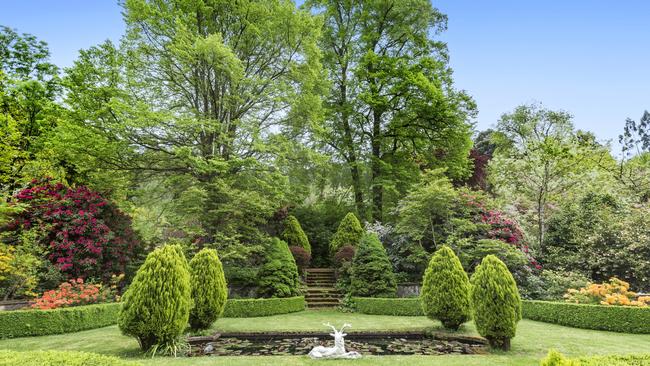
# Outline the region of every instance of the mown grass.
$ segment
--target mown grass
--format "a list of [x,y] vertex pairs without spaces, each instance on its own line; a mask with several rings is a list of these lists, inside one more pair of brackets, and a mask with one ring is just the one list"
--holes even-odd
[[[444,365],[453,366],[468,365],[537,365],[551,347],[571,356],[606,354],[626,354],[647,352],[650,344],[650,335],[638,335],[578,329],[526,320],[522,320],[519,324],[517,336],[513,340],[511,353],[495,352],[488,355],[467,356],[463,355],[428,356],[368,356],[352,362],[356,365]],[[310,360],[307,356],[235,357],[161,358],[148,359],[142,357],[135,340],[121,335],[116,326],[68,334],[4,340],[0,341],[0,349],[10,349],[23,351],[34,350],[75,350],[114,355],[124,358],[138,360],[145,365],[197,365],[239,366],[280,365],[297,366],[322,364],[323,361]],[[305,311],[297,313],[259,318],[220,319],[213,328],[214,332],[225,331],[291,331],[324,330],[322,322],[330,322],[338,326],[346,322],[352,324],[354,331],[371,330],[414,330],[434,327],[439,331],[439,325],[423,317],[376,316],[350,313]],[[468,323],[459,331],[463,334],[476,335],[473,324]],[[326,366],[349,365],[350,361],[327,360]]]

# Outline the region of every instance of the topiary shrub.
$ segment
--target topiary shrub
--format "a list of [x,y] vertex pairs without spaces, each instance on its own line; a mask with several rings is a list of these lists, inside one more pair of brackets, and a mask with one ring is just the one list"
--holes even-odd
[[307,236],[303,230],[299,222],[295,216],[289,215],[286,219],[284,223],[285,225],[285,229],[282,234],[282,239],[287,243],[289,247],[294,246],[300,247],[304,249],[311,255],[311,246]]
[[364,231],[358,219],[355,214],[350,212],[342,220],[339,225],[336,233],[334,234],[330,243],[330,253],[334,254],[342,247],[346,245],[357,247],[363,235]]
[[361,240],[352,262],[350,286],[350,295],[358,297],[395,297],[397,288],[396,282],[390,261],[383,246],[375,234],[365,234]]
[[522,307],[521,300],[515,281],[505,264],[494,255],[487,255],[471,277],[471,295],[474,320],[478,333],[487,339],[492,347],[506,350],[510,349],[510,339],[515,336],[517,323],[521,318]]
[[191,295],[193,302],[193,306],[190,312],[189,322],[192,329],[197,330],[206,329],[220,317],[224,309],[228,292],[227,286],[222,265],[216,250],[212,249],[204,248],[195,255],[189,263],[190,269]]
[[301,272],[308,267],[311,261],[311,256],[309,252],[302,247],[296,246],[289,246],[289,249],[293,257],[298,268]]
[[175,354],[179,345],[179,339],[188,323],[191,305],[191,292],[189,266],[179,245],[166,245],[150,253],[143,264],[138,270],[132,282],[122,298],[123,305],[118,318],[118,325],[123,334],[136,337],[142,350],[150,352],[154,354],[158,352]]
[[299,285],[300,283],[298,270],[294,259],[286,243],[278,238],[272,238],[266,259],[266,263],[262,267],[258,273],[259,281],[258,295],[262,297],[291,297],[300,295]]
[[420,297],[423,310],[426,316],[432,319],[441,321],[445,328],[456,330],[460,325],[469,320],[471,315],[470,286],[469,279],[458,258],[450,247],[444,245],[432,256],[423,278],[423,283]]

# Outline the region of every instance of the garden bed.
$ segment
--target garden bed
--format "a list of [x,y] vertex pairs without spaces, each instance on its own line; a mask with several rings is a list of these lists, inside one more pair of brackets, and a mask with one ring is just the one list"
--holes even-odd
[[[225,333],[204,337],[189,337],[190,351],[189,356],[254,356],[305,355],[316,346],[333,346],[333,339],[327,332],[263,332],[259,333]],[[457,336],[441,333],[428,333],[420,331],[401,331],[399,332],[360,332],[350,333],[346,336],[345,343],[347,351],[356,351],[364,355],[433,355],[456,354],[487,354],[487,343],[483,338],[468,336]]]

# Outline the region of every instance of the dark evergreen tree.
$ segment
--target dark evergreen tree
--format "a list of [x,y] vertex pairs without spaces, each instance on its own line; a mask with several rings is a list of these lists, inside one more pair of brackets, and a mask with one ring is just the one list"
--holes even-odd
[[287,243],[277,238],[272,238],[265,262],[258,275],[259,283],[258,294],[263,297],[290,297],[300,295],[300,280],[297,265],[287,245]]
[[350,286],[350,295],[360,297],[395,297],[397,288],[396,280],[392,268],[391,263],[384,248],[375,233],[367,233],[362,237],[352,263]]

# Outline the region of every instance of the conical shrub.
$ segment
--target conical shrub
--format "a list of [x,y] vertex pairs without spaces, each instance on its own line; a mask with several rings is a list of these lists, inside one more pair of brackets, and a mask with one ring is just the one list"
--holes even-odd
[[262,297],[290,297],[300,295],[300,280],[297,266],[293,257],[287,245],[287,243],[277,238],[272,238],[268,251],[265,263],[258,273],[259,279],[258,295]]
[[521,317],[521,300],[515,280],[505,264],[494,255],[487,255],[473,273],[471,280],[471,296],[473,308],[473,317],[479,334],[487,339],[492,347],[506,350],[510,349],[510,339],[515,336],[517,324]]
[[135,337],[138,341],[142,350],[154,353],[175,354],[181,343],[180,337],[187,326],[191,305],[191,293],[189,267],[180,246],[176,245],[166,245],[151,252],[137,272],[132,282],[122,298],[122,305],[118,319],[118,325],[123,334]]
[[366,233],[362,238],[353,259],[352,263],[350,285],[350,295],[361,297],[395,297],[397,288],[396,280],[392,268],[390,261],[384,247],[379,240],[376,234],[372,233]]
[[353,247],[357,247],[363,235],[364,231],[358,219],[354,213],[350,212],[343,219],[340,223],[336,232],[332,237],[330,244],[330,252],[333,256],[341,247],[348,245]]
[[303,230],[299,222],[295,216],[289,215],[285,221],[285,229],[282,234],[282,239],[287,243],[289,247],[294,246],[302,247],[304,249],[311,255],[311,246],[307,236]]
[[196,330],[207,329],[220,317],[223,312],[226,302],[228,290],[222,265],[216,250],[205,248],[198,252],[189,263],[191,280],[191,295],[193,302],[193,306],[190,312],[189,322],[192,329]]
[[470,286],[469,279],[458,258],[450,247],[444,245],[432,256],[423,278],[423,283],[420,297],[423,310],[426,316],[434,320],[439,320],[445,328],[456,330],[460,325],[469,320],[471,315]]

